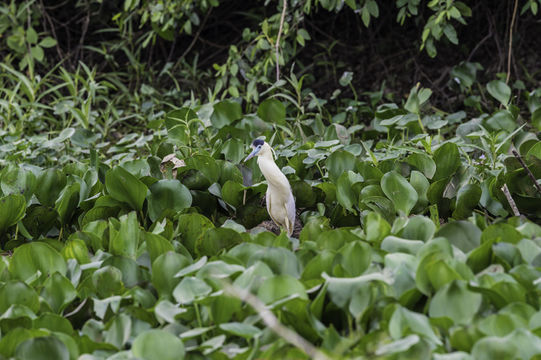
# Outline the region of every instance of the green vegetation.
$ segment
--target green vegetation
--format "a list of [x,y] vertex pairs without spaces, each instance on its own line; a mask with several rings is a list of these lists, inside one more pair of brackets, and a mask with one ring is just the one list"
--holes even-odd
[[[536,179],[541,178],[541,82],[536,48],[541,40],[527,35],[539,20],[537,0],[508,1],[491,10],[492,2],[429,1],[317,0],[283,2],[196,0],[69,1],[54,6],[40,0],[11,1],[0,4],[0,244],[0,359],[433,359],[541,359],[541,189]],[[269,219],[263,201],[266,185],[255,160],[243,163],[252,139],[262,136],[275,148],[278,164],[290,181],[303,227],[294,239],[257,226]]]

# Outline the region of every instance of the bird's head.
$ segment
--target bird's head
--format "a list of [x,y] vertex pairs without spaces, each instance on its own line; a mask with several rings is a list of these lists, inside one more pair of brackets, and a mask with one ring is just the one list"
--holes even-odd
[[264,156],[268,154],[272,157],[272,149],[268,143],[261,139],[256,139],[252,142],[251,147],[253,150],[246,158],[244,161],[245,162],[255,156]]

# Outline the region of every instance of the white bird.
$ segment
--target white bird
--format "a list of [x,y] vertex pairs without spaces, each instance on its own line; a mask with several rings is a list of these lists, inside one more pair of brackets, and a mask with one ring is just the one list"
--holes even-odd
[[279,169],[274,160],[274,152],[269,144],[260,139],[255,139],[251,146],[253,150],[244,161],[246,161],[257,155],[257,163],[268,184],[268,188],[266,194],[266,202],[267,210],[272,220],[279,226],[285,229],[289,237],[294,230],[295,218],[295,202],[290,185],[286,177]]

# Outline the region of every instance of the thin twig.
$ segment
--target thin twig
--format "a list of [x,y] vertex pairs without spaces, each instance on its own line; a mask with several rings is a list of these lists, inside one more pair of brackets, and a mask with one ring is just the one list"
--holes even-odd
[[76,314],[77,313],[83,308],[87,301],[87,298],[85,298],[74,310],[69,313],[64,315],[65,318],[70,317]]
[[520,216],[520,213],[516,204],[511,195],[507,186],[507,184],[504,184],[501,189],[506,197],[509,204],[513,211],[514,215],[515,216]]
[[229,284],[223,283],[225,293],[241,300],[245,302],[253,308],[258,314],[266,325],[278,335],[288,342],[306,353],[311,359],[320,360],[330,360],[330,358],[297,333],[281,324],[277,318],[260,299],[249,292],[245,290]]
[[182,59],[188,54],[193,47],[197,41],[200,35],[200,34],[204,27],[207,21],[209,16],[211,13],[213,8],[211,7],[210,7],[203,20],[199,28],[192,41],[180,57],[176,62],[174,66],[175,69],[179,64]]
[[512,150],[514,156],[517,158],[521,165],[525,170],[532,181],[538,192],[541,194],[541,187],[537,181],[537,180],[531,171],[527,166],[520,155],[516,150]]
[[279,30],[275,46],[276,64],[276,81],[280,81],[280,73],[279,58],[279,54],[280,40],[283,29],[283,26],[287,9],[287,0],[283,0],[283,7],[280,22]]
[[515,23],[518,5],[518,0],[515,0],[512,18],[509,30],[508,54],[507,70],[506,83],[507,85],[508,83],[510,78],[511,64],[512,51],[513,33],[513,28]]

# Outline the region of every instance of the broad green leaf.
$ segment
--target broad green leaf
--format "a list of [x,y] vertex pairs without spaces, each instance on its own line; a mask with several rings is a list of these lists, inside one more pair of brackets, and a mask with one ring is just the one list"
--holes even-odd
[[143,232],[143,237],[145,241],[147,250],[150,256],[151,262],[152,262],[159,256],[169,251],[174,251],[174,247],[173,247],[172,243],[162,236],[160,235],[147,232]]
[[109,194],[116,200],[129,204],[131,208],[138,211],[142,210],[143,205],[148,189],[143,183],[130,173],[120,166],[117,166],[107,171],[105,179],[105,185]]
[[40,307],[38,294],[24,282],[14,280],[10,280],[0,287],[0,314],[4,313],[13,304],[24,305],[34,312],[37,313]]
[[436,236],[441,236],[447,238],[451,244],[457,247],[465,253],[466,253],[474,249],[480,245],[481,232],[478,227],[467,221],[456,221],[443,225],[436,234]]
[[239,233],[234,230],[227,228],[209,228],[203,236],[196,241],[195,248],[196,252],[201,256],[205,255],[210,256],[216,255],[223,250],[227,250],[242,242],[242,238]]
[[509,86],[504,82],[500,80],[493,80],[488,83],[486,87],[490,95],[500,102],[503,106],[507,107],[509,103],[511,96],[511,90]]
[[495,243],[498,242],[505,242],[515,244],[525,237],[512,226],[508,224],[502,223],[496,223],[498,224],[493,224],[484,229],[481,235],[481,242],[492,241]]
[[405,226],[402,231],[401,236],[406,239],[417,240],[421,240],[425,242],[432,238],[436,230],[436,226],[429,218],[422,216],[416,216],[409,218]]
[[39,337],[29,339],[21,343],[17,348],[15,352],[16,359],[55,360],[70,360],[70,354],[65,344],[55,337],[51,336]]
[[433,177],[434,182],[435,181],[447,178],[454,174],[460,166],[460,157],[458,148],[456,144],[448,142],[439,147],[434,153],[433,159],[436,164],[436,171]]
[[341,256],[340,266],[346,271],[348,276],[353,277],[361,275],[369,267],[371,260],[371,247],[367,244],[358,240],[356,241],[349,242],[342,247],[338,252]]
[[220,129],[226,126],[231,124],[242,117],[242,111],[240,103],[229,101],[223,101],[214,105],[214,110],[211,116],[210,120],[212,124],[215,128]]
[[470,324],[475,314],[479,311],[482,301],[482,295],[468,290],[466,281],[456,280],[439,289],[430,302],[429,313],[430,317],[448,317],[456,324]]
[[224,154],[225,160],[229,161],[235,164],[239,164],[245,157],[246,146],[242,140],[234,138],[230,138],[223,145],[221,149],[221,153]]
[[12,194],[0,198],[0,234],[2,234],[10,227],[14,225],[24,217],[26,206],[26,201],[23,195],[17,194]]
[[391,227],[389,223],[378,213],[374,212],[369,212],[364,220],[365,225],[364,229],[366,234],[366,240],[370,242],[380,242],[386,236],[390,233]]
[[357,205],[359,193],[354,189],[354,185],[362,182],[362,177],[358,174],[352,171],[347,171],[341,174],[337,181],[336,196],[339,203],[347,210],[351,212],[356,212],[352,205]]
[[435,345],[441,345],[442,343],[433,330],[427,317],[421,314],[409,310],[398,305],[391,318],[388,327],[389,333],[393,339],[399,339],[409,333],[416,333]]
[[183,342],[176,336],[167,331],[154,329],[142,333],[137,336],[134,341],[131,350],[134,356],[143,360],[153,360],[157,359],[164,360],[182,360],[185,356],[185,350]]
[[149,187],[150,193],[147,198],[148,202],[149,216],[152,221],[156,221],[161,216],[166,213],[176,213],[191,206],[192,201],[192,197],[188,189],[177,180],[170,180],[164,179],[156,182]]
[[436,164],[432,158],[428,155],[424,153],[415,153],[411,155],[406,158],[407,163],[411,165],[423,173],[427,178],[432,179],[436,171]]
[[56,272],[45,280],[41,295],[55,313],[59,313],[77,297],[77,293],[73,285],[66,277],[61,274]]
[[285,125],[286,109],[282,102],[276,99],[270,99],[263,101],[259,106],[257,112],[258,116],[265,121],[270,123],[274,123],[278,124]]
[[282,298],[293,295],[296,295],[303,299],[307,299],[308,298],[304,287],[301,282],[289,275],[277,275],[264,281],[258,291],[257,295],[261,301],[262,301],[266,304],[270,304]]
[[236,322],[229,323],[219,324],[219,328],[231,334],[249,339],[250,339],[261,334],[262,330],[254,326],[248,324]]
[[180,233],[183,245],[192,253],[194,253],[195,249],[196,242],[205,234],[208,229],[214,228],[213,223],[206,217],[200,214],[196,213],[191,213],[189,214],[183,214],[178,217],[178,226]]
[[57,223],[58,213],[52,208],[35,204],[34,204],[26,209],[26,214],[23,220],[24,226],[28,231],[34,238],[38,238],[40,235],[45,234]]
[[64,259],[54,248],[47,244],[42,242],[33,242],[16,247],[9,266],[9,270],[13,277],[20,279],[24,281],[36,275],[38,271],[43,275],[49,276],[57,272],[64,276],[67,271],[67,266]]
[[39,176],[37,180],[38,186],[36,185],[35,194],[41,204],[49,207],[53,207],[60,193],[66,184],[68,179],[64,173],[57,169],[50,168],[42,172]]
[[177,302],[183,305],[192,303],[203,298],[207,295],[211,293],[212,289],[206,282],[196,277],[190,277],[192,276],[183,278],[180,282],[175,288],[173,292],[174,297]]
[[76,182],[73,182],[62,190],[58,198],[55,203],[55,209],[59,216],[60,222],[64,225],[68,223],[71,219],[76,208],[80,200],[82,200],[79,196],[81,188],[80,184]]
[[246,265],[250,266],[260,261],[268,265],[275,274],[288,275],[297,278],[300,276],[301,267],[297,258],[293,252],[282,247],[270,247],[266,248],[262,247],[262,248],[252,253]]
[[236,208],[242,206],[243,191],[244,189],[243,185],[237,182],[229,180],[224,183],[222,187],[222,199],[228,203]]
[[381,187],[386,196],[393,202],[396,210],[405,215],[408,216],[411,210],[415,205],[418,199],[418,194],[411,184],[406,179],[396,172],[392,171],[384,175],[381,180]]
[[357,162],[357,160],[354,155],[347,151],[342,150],[338,150],[331,153],[327,159],[325,164],[329,172],[329,177],[333,182],[337,182],[338,178],[343,174],[354,170]]
[[109,221],[109,251],[114,255],[118,255],[135,258],[138,246],[139,245],[140,231],[136,213],[134,211],[121,216],[118,220],[114,219]]
[[174,289],[181,279],[171,276],[175,274],[180,270],[190,265],[190,260],[181,254],[169,251],[157,257],[152,264],[152,284],[159,294],[160,298],[170,298]]
[[479,185],[475,184],[466,184],[465,186],[461,187],[458,191],[456,199],[456,207],[453,213],[453,217],[457,219],[464,219],[470,216],[473,210],[479,205],[479,201],[481,197],[482,191]]
[[1,180],[0,185],[2,191],[5,195],[16,194],[20,194],[24,196],[27,202],[32,196],[36,188],[37,183],[35,175],[31,171],[21,168],[13,167],[15,168],[8,167],[0,178]]
[[108,265],[97,269],[92,275],[92,282],[98,294],[101,299],[105,299],[115,295],[119,295],[123,289],[122,276],[122,272],[115,267]]

